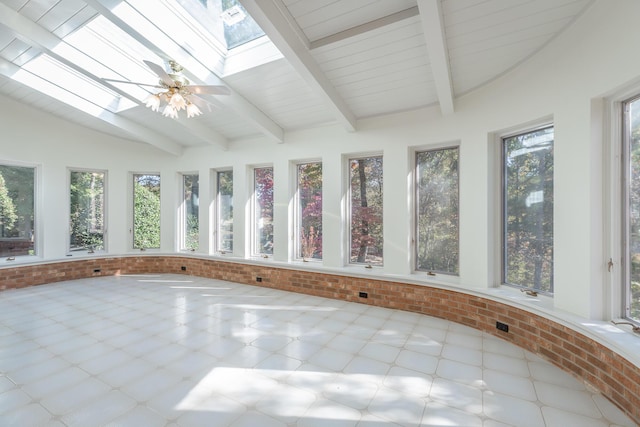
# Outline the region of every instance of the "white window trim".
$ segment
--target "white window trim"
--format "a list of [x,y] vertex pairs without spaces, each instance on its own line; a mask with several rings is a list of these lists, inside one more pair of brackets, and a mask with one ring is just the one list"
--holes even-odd
[[[625,269],[628,268],[625,258],[625,226],[623,222],[625,199],[625,191],[623,180],[623,140],[624,136],[623,119],[624,115],[623,108],[624,103],[640,96],[640,79],[638,78],[599,97],[592,100],[592,120],[599,121],[591,125],[601,125],[602,131],[602,176],[603,258],[603,275],[604,289],[602,306],[604,319],[625,319],[626,314],[625,303],[625,291],[627,286],[625,282]],[[609,269],[609,260],[612,264]]]
[[623,162],[628,160],[623,150],[626,144],[626,130],[623,124],[625,117],[624,106],[626,102],[640,97],[640,81],[632,84],[604,99],[603,112],[604,141],[603,154],[603,207],[605,253],[605,264],[611,261],[611,267],[607,266],[605,270],[610,274],[604,274],[605,288],[609,290],[604,296],[610,300],[603,302],[604,317],[610,319],[623,319],[629,322],[626,306],[628,295],[627,280],[630,268],[627,257],[626,246],[627,184],[623,177],[627,167]]
[[[178,252],[197,252],[200,248],[193,250],[186,248],[186,223],[187,219],[185,202],[184,198],[185,190],[184,180],[185,176],[189,176],[194,175],[198,177],[198,182],[200,182],[200,175],[198,171],[193,171],[189,172],[178,172],[178,197],[177,199],[178,203],[176,215],[177,224],[176,229],[176,246],[175,250]],[[200,224],[201,219],[199,216],[198,220]]]
[[417,195],[417,154],[424,152],[452,149],[458,149],[458,202],[459,206],[458,219],[458,274],[435,271],[433,273],[441,279],[447,280],[452,278],[457,279],[460,277],[461,263],[461,255],[460,222],[461,224],[460,211],[461,177],[461,171],[462,153],[460,140],[457,141],[445,142],[437,144],[411,147],[409,151],[410,155],[409,163],[411,168],[411,182],[410,189],[411,211],[411,235],[410,258],[412,274],[422,275],[428,272],[417,269],[417,210],[418,206]]
[[[66,249],[67,256],[77,255],[94,256],[103,255],[108,252],[108,170],[100,169],[67,167],[66,183],[67,193],[66,217],[68,221],[67,228],[66,245]],[[72,252],[70,249],[70,238],[71,234],[70,223],[70,189],[71,173],[74,172],[87,172],[102,173],[104,176],[104,181],[103,185],[104,189],[103,198],[103,219],[104,223],[103,228],[103,243],[104,249],[100,250],[95,250],[93,254],[87,250],[77,250]]]
[[299,238],[299,234],[301,222],[300,201],[300,197],[298,175],[300,165],[320,163],[322,167],[322,159],[315,158],[311,159],[292,161],[291,176],[292,185],[291,186],[293,193],[291,196],[293,203],[292,209],[290,209],[290,213],[292,219],[291,224],[291,229],[292,253],[289,258],[293,260],[316,263],[323,263],[322,259],[309,258],[309,259],[299,256],[301,243]]
[[0,164],[10,166],[30,168],[34,168],[34,233],[35,237],[34,246],[34,255],[25,255],[5,257],[0,260],[0,262],[4,262],[8,264],[17,264],[31,262],[44,259],[44,234],[43,201],[44,194],[42,188],[42,165],[37,163],[24,162],[18,161],[0,160]]
[[[209,212],[211,234],[210,253],[213,254],[227,254],[226,250],[222,249],[220,243],[220,228],[221,224],[220,217],[220,208],[221,206],[219,188],[219,174],[222,173],[231,172],[232,176],[232,183],[234,179],[234,173],[233,168],[229,167],[230,168],[219,168],[211,170],[211,200]],[[232,195],[232,201],[234,196]]]
[[617,98],[607,100],[604,117],[605,131],[608,141],[603,152],[603,200],[607,202],[603,204],[603,214],[606,248],[605,253],[613,263],[613,274],[605,275],[605,285],[609,290],[608,294],[609,301],[603,301],[603,306],[605,318],[621,318],[625,317],[623,287],[627,286],[623,282],[624,274],[623,270],[627,263],[624,257],[623,247],[624,243],[623,205],[626,205],[624,194],[622,155],[623,139],[623,100]]
[[[128,251],[135,252],[158,252],[161,250],[163,241],[162,234],[162,202],[162,175],[159,171],[151,172],[146,172],[134,171],[128,173],[128,199],[127,203],[129,231],[128,242]],[[160,243],[160,248],[134,248],[134,175],[156,175],[160,177],[161,193],[161,206]]]
[[[248,181],[250,198],[250,215],[248,215],[250,223],[248,229],[249,245],[247,246],[249,249],[249,257],[268,258],[273,258],[273,254],[263,254],[257,250],[257,220],[256,213],[257,203],[256,186],[255,173],[256,169],[260,169],[271,168],[274,173],[274,188],[275,186],[275,169],[273,164],[259,164],[248,166],[250,177]],[[274,197],[275,195],[275,188],[274,190]]]
[[[515,288],[512,286],[504,283],[504,250],[503,246],[504,226],[504,187],[504,183],[503,179],[504,173],[503,146],[503,140],[509,137],[545,128],[550,126],[555,128],[555,122],[553,116],[547,116],[542,118],[511,127],[489,133],[489,141],[493,143],[489,146],[490,170],[493,170],[493,183],[492,194],[490,197],[490,218],[494,218],[491,224],[493,239],[493,261],[490,267],[493,287],[502,287]],[[552,298],[554,294],[543,294]]]
[[[343,154],[343,177],[342,181],[344,186],[343,197],[343,234],[345,238],[343,242],[343,255],[344,253],[343,265],[353,267],[364,267],[369,268],[368,264],[352,263],[351,258],[351,201],[350,168],[350,161],[353,160],[375,157],[381,157],[383,164],[383,182],[384,180],[384,153],[381,151],[372,151],[368,152],[360,152]],[[384,268],[384,252],[383,254],[383,260],[381,265],[371,266],[375,269],[380,269]],[[384,226],[384,217],[383,219],[383,228]],[[383,251],[384,249],[384,240],[383,242]]]

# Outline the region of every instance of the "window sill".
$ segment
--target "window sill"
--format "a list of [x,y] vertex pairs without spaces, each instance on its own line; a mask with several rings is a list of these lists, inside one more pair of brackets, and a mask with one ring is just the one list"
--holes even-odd
[[610,348],[623,356],[636,365],[640,367],[640,336],[632,331],[631,326],[615,325],[608,321],[600,320],[590,320],[556,308],[554,306],[553,298],[547,295],[529,296],[517,289],[506,286],[501,286],[497,288],[490,288],[481,292],[481,296],[500,302],[505,302],[533,313],[540,315],[581,333],[606,347]]
[[71,252],[66,254],[66,258],[77,259],[89,258],[98,257],[104,257],[109,255],[106,251],[96,251],[92,252],[86,251],[74,251],[76,252]]
[[23,265],[38,264],[44,261],[41,257],[34,255],[23,255],[25,256],[6,257],[0,258],[0,266],[5,267],[9,267],[18,265],[23,266]]

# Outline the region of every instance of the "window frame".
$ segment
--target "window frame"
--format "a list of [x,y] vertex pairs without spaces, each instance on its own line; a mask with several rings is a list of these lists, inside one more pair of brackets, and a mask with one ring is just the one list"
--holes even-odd
[[[345,209],[345,230],[346,236],[345,243],[346,247],[345,254],[345,264],[351,266],[364,266],[367,268],[384,268],[384,156],[382,152],[367,152],[361,153],[348,154],[343,156],[344,160],[345,176],[344,175],[346,203],[344,203]],[[350,165],[353,160],[371,159],[369,158],[380,158],[382,162],[382,180],[383,190],[382,205],[381,209],[383,217],[381,222],[382,226],[382,239],[381,246],[383,251],[382,256],[382,261],[376,264],[372,264],[366,261],[362,263],[351,261],[352,243],[352,208],[351,173]]]
[[43,235],[44,227],[42,215],[43,200],[42,185],[41,181],[42,177],[42,165],[28,162],[12,161],[0,159],[1,166],[28,168],[33,169],[33,249],[33,254],[15,255],[10,254],[4,257],[6,261],[17,262],[28,262],[36,258],[42,258],[44,244]]
[[[321,175],[323,172],[323,162],[319,159],[314,159],[312,160],[298,161],[294,163],[293,180],[294,198],[293,196],[294,206],[293,210],[294,214],[293,227],[293,259],[298,261],[309,262],[322,262],[324,258],[306,257],[302,253],[302,243],[300,238],[302,222],[302,211],[300,205],[301,201],[299,183],[300,185],[300,166],[306,165],[319,164],[321,169]],[[321,227],[319,236],[322,236],[322,229],[323,213],[321,210],[320,219]],[[323,178],[321,178],[321,184],[320,191],[323,198]],[[322,247],[320,249],[322,252]]]
[[[453,278],[458,278],[460,275],[460,183],[460,162],[461,148],[459,143],[451,144],[452,143],[436,145],[425,147],[417,147],[412,150],[412,171],[413,177],[412,184],[413,188],[412,195],[413,202],[412,217],[412,243],[412,267],[414,272],[419,273],[426,273],[429,275],[442,275]],[[429,269],[419,268],[418,263],[418,259],[419,241],[418,237],[419,217],[419,199],[418,190],[419,192],[418,156],[422,153],[447,150],[453,150],[454,148],[457,152],[458,157],[457,180],[458,217],[457,232],[456,238],[458,254],[457,269],[457,273],[442,271],[435,269]]]
[[233,190],[231,194],[231,230],[232,236],[230,249],[223,247],[222,243],[223,235],[221,215],[221,208],[223,205],[221,201],[220,180],[221,174],[231,173],[231,183],[233,188],[234,180],[234,172],[232,168],[227,168],[223,169],[217,169],[213,170],[213,183],[212,187],[213,191],[213,195],[212,199],[214,199],[212,221],[213,227],[212,252],[217,252],[221,254],[232,253],[234,249],[233,234],[234,225],[233,204]]
[[[500,283],[501,285],[524,290],[532,290],[546,296],[553,297],[554,292],[549,292],[533,288],[525,285],[521,285],[507,282],[507,246],[506,242],[507,236],[506,217],[507,219],[506,184],[506,164],[505,157],[506,153],[505,140],[518,136],[524,135],[549,128],[554,128],[554,145],[555,143],[555,123],[552,121],[546,121],[535,125],[518,129],[508,133],[500,134],[498,140],[499,146],[500,176],[499,180],[500,184],[499,196],[500,224],[498,228],[500,232],[499,242],[500,252],[499,262],[500,268]],[[555,179],[555,162],[554,164],[554,181]],[[555,249],[552,260],[555,259]],[[555,247],[555,240],[552,246]],[[552,276],[554,273],[552,266]]]
[[200,174],[196,171],[194,172],[185,172],[179,173],[180,180],[179,185],[179,206],[177,218],[178,220],[177,235],[178,237],[177,242],[177,250],[184,252],[195,252],[200,249],[199,234],[201,222],[200,218],[199,205],[197,209],[198,233],[197,245],[194,249],[187,246],[188,233],[189,234],[187,229],[188,225],[187,207],[186,205],[187,201],[185,195],[186,190],[185,181],[188,176],[195,177],[198,184],[198,199],[199,197],[199,192]]
[[[66,247],[67,254],[103,254],[108,252],[108,171],[101,169],[67,167],[67,192],[68,200],[67,207],[68,229]],[[103,249],[94,250],[84,249],[71,250],[71,174],[75,172],[86,173],[103,173],[103,193],[102,197],[103,207],[102,211],[103,221]]]
[[[129,212],[129,219],[130,223],[129,232],[129,250],[136,251],[157,251],[161,249],[163,240],[162,235],[162,174],[159,172],[129,172],[129,189],[130,187],[128,202],[130,207]],[[136,176],[158,176],[160,185],[160,197],[159,204],[160,202],[159,247],[143,247],[139,248],[135,247],[135,190]]]
[[[272,245],[271,252],[264,252],[258,246],[259,235],[258,230],[258,221],[262,218],[258,218],[258,209],[259,205],[257,199],[256,171],[260,169],[271,169],[272,177],[272,187],[275,191],[275,171],[273,165],[257,165],[250,168],[252,178],[250,181],[251,188],[250,192],[251,196],[251,212],[250,219],[251,223],[250,230],[250,256],[266,258],[273,257],[274,253],[273,248],[274,243],[272,239]],[[275,198],[273,195],[272,203],[275,208]],[[272,237],[275,235],[275,230],[273,230]],[[274,220],[272,216],[272,227]],[[273,211],[271,215],[275,215]]]
[[[631,159],[630,153],[631,147],[630,135],[631,129],[631,124],[629,119],[630,105],[635,102],[640,102],[640,92],[636,92],[636,94],[619,102],[618,111],[618,124],[620,128],[619,155],[620,161],[617,181],[620,187],[620,203],[613,206],[620,206],[619,221],[620,250],[621,268],[618,277],[620,281],[619,292],[619,315],[618,316],[640,327],[640,319],[631,317],[631,303],[632,299],[631,278],[631,272],[630,225],[631,216],[630,211],[631,207],[629,201],[631,193],[630,189]],[[611,157],[616,158],[615,154]],[[613,256],[610,261],[613,262]]]

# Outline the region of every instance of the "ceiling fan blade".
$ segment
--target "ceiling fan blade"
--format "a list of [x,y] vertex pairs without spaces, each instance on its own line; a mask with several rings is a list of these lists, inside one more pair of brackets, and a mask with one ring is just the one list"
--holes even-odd
[[103,78],[102,80],[109,82],[122,83],[139,85],[140,86],[144,86],[156,88],[162,88],[162,86],[156,85],[146,84],[144,83],[134,82],[122,80],[111,79]]
[[212,113],[213,109],[213,108],[217,107],[215,105],[200,97],[196,95],[192,94],[188,96],[188,98],[194,104],[203,110],[207,110]]
[[175,83],[168,74],[161,66],[146,60],[142,60],[153,72],[157,74],[160,79],[168,86],[171,87],[175,86]]
[[225,95],[230,95],[230,90],[228,87],[219,85],[191,85],[187,87],[189,91],[195,94],[204,94]]

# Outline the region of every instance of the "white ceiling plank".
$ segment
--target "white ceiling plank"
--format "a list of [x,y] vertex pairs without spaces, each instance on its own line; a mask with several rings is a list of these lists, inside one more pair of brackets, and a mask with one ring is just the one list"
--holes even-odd
[[[343,55],[334,59],[328,59],[320,58],[319,62],[327,75],[336,72],[343,74],[347,73],[348,68],[365,70],[372,66],[372,62],[376,61],[380,63],[388,64],[392,61],[391,57],[396,57],[401,56],[404,61],[401,66],[410,66],[414,63],[428,63],[424,38],[421,33],[415,36],[391,41],[393,42],[382,44],[378,44],[376,49],[366,50],[359,50],[346,47],[342,50],[351,54]],[[413,57],[404,55],[407,51],[412,51]]]
[[425,39],[437,92],[441,111],[443,115],[454,113],[454,99],[448,52],[446,42],[443,18],[441,8],[441,0],[418,0],[418,6],[422,21]]
[[[250,72],[236,74],[225,79],[242,93],[251,94],[258,108],[269,112],[272,117],[288,129],[298,128],[309,125],[331,122],[334,118],[327,109],[324,101],[318,96],[313,91],[285,59],[280,60],[259,66]],[[256,75],[260,76],[259,80]]]
[[350,0],[348,1],[338,1],[326,6],[310,15],[295,15],[293,11],[290,11],[295,17],[298,24],[309,40],[317,40],[376,20],[383,17],[392,15],[399,12],[416,6],[415,0]]
[[398,12],[392,14],[340,32],[322,38],[311,42],[309,47],[313,49],[333,43],[365,33],[409,18],[418,15],[419,13],[418,7],[413,7],[408,9]]
[[569,25],[576,15],[575,4],[538,12],[534,15],[514,16],[503,20],[499,15],[495,14],[495,20],[479,20],[475,22],[469,22],[462,24],[448,25],[446,30],[448,47],[451,49],[468,44],[479,43],[492,38],[516,36],[524,32],[554,35]]
[[300,38],[300,32],[294,28],[293,19],[288,13],[284,5],[278,0],[242,0],[241,2],[245,8],[294,68],[313,89],[317,93],[327,102],[339,122],[349,131],[355,131],[357,126],[356,117],[341,97],[310,53],[308,40]]
[[[201,61],[188,53],[178,43],[174,42],[169,52],[166,47],[162,48],[144,37],[136,30],[113,13],[111,9],[121,1],[115,0],[84,0],[88,4],[99,12],[110,21],[146,47],[161,57],[173,59],[182,65],[187,72],[190,61]],[[226,107],[230,108],[249,122],[271,139],[280,143],[284,141],[284,130],[275,122],[232,88],[228,88],[232,91],[230,96],[220,97],[216,99]],[[190,74],[189,77],[194,83],[201,84],[225,85],[223,81],[210,70],[212,75],[207,80],[203,81]],[[200,62],[201,65],[206,67],[205,63]]]
[[[439,0],[338,0],[246,0],[265,28],[280,49],[263,37],[228,51],[208,37],[219,29],[199,22],[182,32],[172,28],[172,19],[189,19],[180,6],[184,1],[104,0],[0,0],[4,5],[56,37],[50,40],[28,30],[8,28],[11,17],[0,11],[0,57],[29,74],[16,76],[14,81],[0,74],[0,94],[74,123],[125,140],[142,143],[143,127],[154,134],[150,142],[172,141],[185,149],[210,145],[223,149],[248,140],[283,141],[284,132],[344,121],[348,130],[365,118],[428,107],[454,112],[458,98],[523,65],[576,20],[596,0]],[[57,73],[38,75],[37,63],[28,63],[43,54],[43,61],[61,62],[63,69],[89,82],[92,76],[82,75],[67,60],[97,76],[108,77],[100,67],[93,69],[58,47],[59,43],[95,19],[111,21],[92,24],[96,40],[82,39],[82,50],[92,57],[103,52],[103,47],[129,43],[129,36],[146,47],[141,54],[127,54],[143,70],[142,59],[153,59],[157,64],[172,58],[185,67],[185,76],[194,84],[225,84],[233,89],[233,96],[207,98],[215,111],[192,119],[171,120],[143,106],[118,111],[115,115],[134,124],[116,127],[116,117],[93,117],[100,114],[92,96],[72,90]],[[115,71],[121,65],[102,55],[103,65]],[[123,91],[133,95],[132,86],[115,84]],[[133,80],[152,83],[151,75],[135,79]],[[34,89],[22,83],[33,79]],[[436,37],[424,33],[440,29]],[[440,7],[439,15],[428,11]],[[433,51],[439,49],[440,58]]]
[[302,1],[297,1],[283,0],[283,4],[289,9],[293,16],[298,17],[315,13],[324,8],[336,2],[335,0],[324,0]]

